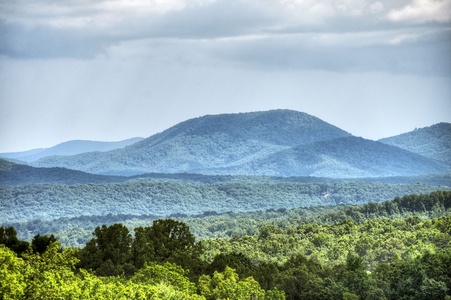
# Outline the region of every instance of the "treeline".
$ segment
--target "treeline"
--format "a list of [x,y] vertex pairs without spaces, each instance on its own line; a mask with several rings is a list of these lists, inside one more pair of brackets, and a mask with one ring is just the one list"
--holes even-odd
[[[188,224],[195,237],[199,239],[222,237],[238,237],[257,235],[261,227],[268,225],[273,225],[281,229],[285,229],[299,225],[312,223],[321,224],[333,224],[349,220],[356,222],[362,222],[382,217],[392,219],[416,216],[423,218],[434,218],[449,215],[451,209],[449,198],[449,192],[442,192],[438,191],[430,194],[414,194],[396,198],[392,200],[379,203],[370,203],[359,206],[319,206],[290,209],[283,208],[262,210],[249,212],[228,212],[219,214],[214,211],[206,211],[201,214],[193,216],[178,213],[168,216]],[[83,216],[71,218],[66,217],[57,219],[51,221],[37,220],[30,222],[9,224],[15,227],[21,239],[31,240],[35,234],[55,234],[63,246],[82,247],[91,237],[91,233],[97,226],[121,223],[128,227],[133,228],[150,224],[160,217],[155,215],[143,215],[110,214],[101,216]]]
[[[435,249],[431,248],[411,258],[405,258],[395,255],[383,262],[378,262],[375,268],[369,273],[359,253],[349,252],[344,262],[328,262],[312,255],[295,254],[282,263],[255,260],[241,252],[219,253],[210,261],[201,260],[202,246],[194,241],[183,223],[171,220],[159,220],[151,227],[135,229],[135,238],[131,237],[126,228],[120,224],[99,227],[95,230],[93,239],[81,250],[71,248],[61,249],[58,243],[49,242],[43,253],[29,249],[18,254],[0,244],[0,294],[3,299],[217,299],[413,299],[450,299],[451,267],[450,231],[451,217],[446,220],[435,220],[446,234],[446,242]],[[237,250],[245,251],[250,244],[243,244]],[[400,235],[397,229],[391,228],[392,234]],[[378,226],[383,231],[389,230],[389,226]],[[326,248],[332,246],[324,244],[317,247]],[[263,231],[261,238],[268,238]],[[379,244],[380,249],[386,244]],[[223,251],[219,246],[216,250]]]
[[[123,224],[98,226],[94,231],[92,239],[80,250],[70,248],[62,249],[47,237],[35,237],[47,250],[43,252],[24,247],[14,234],[13,228],[3,228],[0,242],[17,252],[0,247],[0,292],[14,299],[40,299],[35,295],[53,295],[46,298],[110,299],[114,296],[135,299],[157,298],[164,299],[390,299],[449,299],[451,294],[451,216],[445,212],[442,217],[412,216],[389,219],[383,215],[398,212],[407,216],[413,211],[450,210],[451,192],[436,192],[428,195],[411,195],[395,199],[388,204],[370,204],[360,207],[349,208],[324,216],[323,223],[298,223],[293,219],[284,224],[262,222],[255,234],[241,237],[205,239],[197,243],[187,224],[176,220],[155,220],[152,226],[135,227],[133,235]],[[22,245],[15,249],[14,243]],[[322,216],[310,216],[317,219]]]
[[[79,250],[72,248],[61,249],[60,244],[55,242],[52,237],[35,237],[31,247],[25,242],[18,240],[12,227],[0,228],[0,299],[247,299],[280,300],[285,299],[284,293],[276,289],[264,290],[256,280],[250,276],[240,279],[236,271],[227,267],[221,272],[215,271],[211,274],[206,272],[207,264],[201,261],[202,246],[195,242],[194,237],[184,223],[168,219],[155,221],[152,226],[135,228],[134,238],[122,223],[99,227],[93,232],[94,238],[89,241],[83,249]],[[35,245],[45,245],[45,251],[35,251]]]

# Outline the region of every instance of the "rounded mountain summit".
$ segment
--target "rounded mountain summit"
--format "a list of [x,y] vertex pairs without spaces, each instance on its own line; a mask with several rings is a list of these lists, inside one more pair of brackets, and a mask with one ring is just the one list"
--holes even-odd
[[[443,169],[439,163],[402,149],[377,142],[360,139],[358,143],[351,139],[352,135],[318,118],[305,113],[289,110],[272,110],[268,111],[231,114],[207,115],[182,122],[164,131],[124,148],[102,153],[96,152],[70,156],[47,157],[35,162],[34,166],[47,167],[64,167],[98,174],[121,175],[132,175],[146,173],[180,173],[265,175],[288,176],[312,176],[332,175],[337,177],[384,176],[407,175],[412,172],[443,173]],[[398,163],[400,169],[392,168],[390,161],[390,154],[397,158],[406,157],[406,163]],[[377,155],[377,162],[383,167],[365,166],[372,161],[368,155]],[[365,154],[371,146],[366,143],[377,143],[376,151],[382,152]],[[333,152],[335,142],[340,144],[339,150],[343,155]],[[363,165],[350,162],[356,157],[361,158]],[[346,144],[350,142],[350,153],[346,153]],[[360,169],[377,170],[373,172],[365,172]],[[387,162],[381,161],[380,157],[387,157]],[[301,146],[303,150],[301,156],[298,152]],[[317,170],[326,170],[325,175]],[[286,156],[294,151],[298,154]],[[390,166],[390,170],[385,170],[385,166]],[[320,149],[327,149],[323,154]],[[318,143],[324,146],[318,148]]]

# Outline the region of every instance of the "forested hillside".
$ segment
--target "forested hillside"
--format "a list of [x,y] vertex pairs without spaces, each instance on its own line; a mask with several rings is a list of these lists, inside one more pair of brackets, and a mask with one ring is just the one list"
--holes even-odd
[[417,129],[413,131],[388,138],[381,139],[380,142],[398,147],[431,158],[444,162],[451,166],[451,123],[440,123],[428,127]]
[[307,176],[343,178],[395,176],[406,176],[430,174],[442,174],[451,172],[449,165],[407,150],[377,142],[355,137],[344,131],[313,116],[299,112],[287,110],[275,110],[262,112],[234,114],[210,115],[188,120],[126,148],[104,153],[87,153],[69,157],[48,157],[35,162],[34,166],[47,167],[63,167],[91,173],[115,175],[131,175],[147,173],[183,173],[290,176]]
[[53,236],[35,236],[30,244],[17,239],[14,227],[0,227],[0,276],[0,294],[7,299],[63,299],[72,298],[95,299],[110,299],[114,296],[129,299],[159,298],[164,299],[387,299],[449,299],[451,295],[451,218],[451,192],[435,192],[428,195],[409,195],[378,204],[374,203],[304,218],[290,213],[283,218],[284,222],[257,221],[255,233],[240,237],[205,239],[198,242],[186,223],[170,219],[158,220],[144,226],[135,227],[134,234],[122,223],[96,227],[91,238],[82,249],[66,248],[61,251]]
[[177,173],[182,172],[203,173],[212,168],[223,168],[253,160],[283,149],[312,142],[329,140],[350,135],[346,132],[317,118],[304,113],[286,110],[275,110],[263,112],[215,115],[210,115],[185,121],[125,149],[99,154],[92,153],[80,155],[73,157],[55,157],[43,159],[35,163],[36,166],[49,167],[59,166],[99,174],[130,175],[151,172],[164,173]]
[[278,152],[257,160],[226,170],[230,173],[253,173],[280,176],[310,176],[336,178],[381,177],[400,176],[443,173],[447,170],[442,164],[417,154],[377,142],[355,137],[347,137],[303,145]]
[[140,180],[115,183],[98,184],[54,185],[50,184],[11,186],[0,186],[0,203],[2,208],[0,212],[0,223],[25,222],[35,220],[51,220],[63,217],[71,217],[113,214],[128,214],[135,215],[150,214],[162,217],[180,213],[191,215],[201,214],[208,210],[220,213],[229,211],[238,212],[272,209],[345,204],[357,204],[382,201],[407,194],[418,193],[428,193],[438,189],[447,190],[451,184],[439,187],[421,183],[391,184],[334,180],[309,183],[277,180],[278,181],[265,180],[259,182],[257,177],[237,177],[242,180],[214,183],[185,183],[171,180],[163,181],[152,181]]
[[13,185],[36,184],[72,184],[95,183],[118,182],[127,180],[123,177],[113,176],[105,176],[87,173],[79,171],[56,167],[54,168],[36,168],[25,165],[13,163],[0,158],[0,185]]

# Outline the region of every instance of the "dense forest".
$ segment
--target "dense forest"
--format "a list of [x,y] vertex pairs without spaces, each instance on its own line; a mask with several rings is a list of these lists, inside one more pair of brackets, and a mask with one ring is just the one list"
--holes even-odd
[[381,139],[380,142],[391,145],[417,153],[430,158],[444,162],[451,166],[451,123],[439,123],[428,127],[416,129],[413,131],[405,133],[392,137]]
[[313,182],[305,182],[273,180],[257,177],[232,178],[230,181],[213,183],[183,182],[171,180],[150,180],[139,178],[127,182],[94,184],[77,184],[73,185],[49,184],[10,186],[0,186],[1,200],[0,222],[3,224],[25,222],[36,220],[52,220],[64,217],[72,217],[113,214],[124,214],[137,215],[148,214],[164,217],[179,213],[195,215],[210,211],[221,213],[230,211],[239,212],[273,209],[346,204],[359,204],[384,201],[399,196],[415,193],[429,193],[436,190],[449,190],[450,184],[440,187],[422,183],[390,184],[374,182],[360,182],[336,180]]
[[[250,220],[254,233],[220,238],[197,238],[187,223],[172,219],[154,220],[152,224],[134,227],[133,232],[121,223],[99,226],[94,229],[90,240],[81,248],[61,247],[57,237],[50,235],[37,235],[29,242],[19,240],[13,227],[0,227],[0,275],[0,291],[2,299],[447,299],[451,299],[451,192],[434,192],[430,194],[398,197],[391,201],[337,209],[321,208],[311,212],[301,209],[268,211],[261,214],[254,213],[257,218],[240,218],[239,213],[234,220],[239,228],[246,228],[245,219]],[[212,215],[191,219],[210,224],[210,229],[224,236],[228,228],[220,226],[223,215]]]

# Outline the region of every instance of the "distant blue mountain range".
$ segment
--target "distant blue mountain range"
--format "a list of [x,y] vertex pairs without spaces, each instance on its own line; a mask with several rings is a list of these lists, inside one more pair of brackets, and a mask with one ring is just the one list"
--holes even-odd
[[49,148],[34,149],[22,152],[0,153],[0,157],[10,159],[18,160],[26,162],[32,162],[45,157],[52,156],[67,156],[90,152],[103,152],[125,147],[144,139],[140,137],[136,137],[120,141],[112,142],[91,141],[85,140],[74,140],[65,142]]
[[442,123],[423,130],[406,134],[410,143],[402,143],[406,139],[401,136],[375,141],[355,137],[337,127],[305,113],[289,110],[273,110],[260,112],[233,114],[209,115],[182,122],[160,133],[132,144],[127,147],[104,152],[90,152],[67,156],[46,156],[30,164],[36,167],[62,167],[96,174],[119,175],[132,175],[148,173],[181,173],[247,175],[295,176],[308,176],[338,178],[351,178],[422,175],[451,173],[451,165],[449,160],[450,142],[450,124]]

